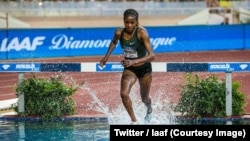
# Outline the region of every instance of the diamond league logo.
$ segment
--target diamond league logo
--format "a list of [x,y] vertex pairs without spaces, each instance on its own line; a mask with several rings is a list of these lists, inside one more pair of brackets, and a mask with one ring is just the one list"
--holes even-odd
[[10,66],[9,64],[4,64],[6,65],[2,65],[2,67],[5,71],[6,70],[11,67]]
[[101,71],[102,70],[107,66],[105,64],[102,68],[99,63],[98,67]]
[[245,69],[249,66],[246,64],[241,64],[240,67],[243,71]]

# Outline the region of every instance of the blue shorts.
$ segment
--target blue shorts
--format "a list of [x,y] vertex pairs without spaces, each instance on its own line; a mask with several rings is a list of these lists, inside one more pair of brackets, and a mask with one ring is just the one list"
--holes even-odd
[[137,67],[130,66],[132,67],[124,68],[124,70],[129,70],[136,74],[137,77],[143,77],[148,75],[152,73],[152,66],[150,62],[148,62],[142,65]]

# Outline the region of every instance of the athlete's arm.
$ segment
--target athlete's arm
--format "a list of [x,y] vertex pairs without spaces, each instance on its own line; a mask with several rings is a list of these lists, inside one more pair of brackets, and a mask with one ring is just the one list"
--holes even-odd
[[109,47],[106,53],[106,54],[100,62],[100,66],[103,67],[103,65],[105,65],[108,60],[109,57],[113,51],[117,44],[121,35],[122,28],[121,30],[120,28],[118,29],[114,32],[114,34],[113,38],[110,44],[109,43]]

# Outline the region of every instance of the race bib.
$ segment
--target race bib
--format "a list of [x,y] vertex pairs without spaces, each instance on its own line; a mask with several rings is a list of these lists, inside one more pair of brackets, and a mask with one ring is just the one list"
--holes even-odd
[[124,48],[124,56],[127,58],[138,58],[138,56],[137,51],[131,48]]

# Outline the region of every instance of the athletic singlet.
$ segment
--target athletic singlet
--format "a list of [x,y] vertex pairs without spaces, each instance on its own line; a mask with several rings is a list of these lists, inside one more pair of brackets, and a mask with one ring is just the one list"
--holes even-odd
[[140,58],[146,55],[146,49],[143,43],[139,40],[137,36],[138,32],[138,28],[139,30],[138,26],[135,30],[135,32],[131,39],[127,40],[123,38],[124,34],[124,28],[122,31],[120,39],[120,44],[124,52],[124,57],[128,59],[135,59]]

